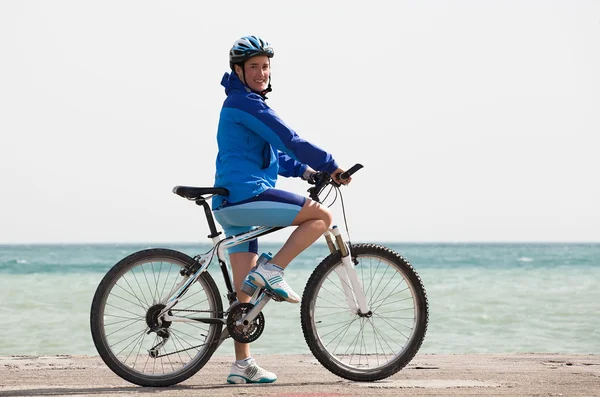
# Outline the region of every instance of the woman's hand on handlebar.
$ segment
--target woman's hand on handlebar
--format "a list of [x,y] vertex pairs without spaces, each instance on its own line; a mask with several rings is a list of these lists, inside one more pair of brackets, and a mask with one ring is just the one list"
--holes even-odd
[[302,180],[306,181],[310,184],[315,184],[314,176],[317,172],[313,169],[311,167],[307,167],[302,176],[301,177]]
[[[320,187],[324,187],[323,182],[326,184],[332,183],[337,186],[348,185],[352,180],[351,175],[363,166],[359,164],[356,164],[347,171],[340,168],[337,168],[331,175],[323,172],[318,172],[308,166],[301,177],[305,181],[312,185],[318,184]],[[345,174],[348,176],[345,178],[341,177]]]
[[338,169],[337,170],[333,172],[332,176],[333,176],[334,181],[340,184],[347,185],[351,182],[352,178],[349,175],[347,179],[341,179],[340,176],[346,171],[338,167]]
[[[308,180],[310,184],[315,185],[308,189],[309,197],[315,201],[320,202],[319,195],[325,187],[331,184],[338,188],[342,185],[347,185],[352,181],[351,175],[364,167],[359,162],[346,171],[340,168],[336,169],[332,175],[324,172],[317,172],[313,174],[310,174]],[[342,175],[347,176],[342,179]]]

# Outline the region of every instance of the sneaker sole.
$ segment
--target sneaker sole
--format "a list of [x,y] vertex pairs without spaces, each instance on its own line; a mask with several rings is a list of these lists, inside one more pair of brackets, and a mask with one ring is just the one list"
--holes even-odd
[[271,383],[276,382],[277,378],[274,379],[262,378],[258,380],[254,381],[251,380],[242,376],[236,375],[230,375],[227,379],[227,383],[232,384],[242,384],[263,383]]

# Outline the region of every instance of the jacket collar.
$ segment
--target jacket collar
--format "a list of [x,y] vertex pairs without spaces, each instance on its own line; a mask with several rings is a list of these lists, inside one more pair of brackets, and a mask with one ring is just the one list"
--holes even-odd
[[233,73],[226,72],[221,80],[221,84],[225,89],[226,96],[236,91],[244,92],[249,93],[253,91],[250,88],[241,82],[241,81],[236,74],[232,72]]
[[270,84],[268,89],[261,93],[260,92],[256,92],[249,88],[247,85],[243,84],[236,74],[232,72],[226,72],[223,76],[221,81],[221,85],[225,88],[226,95],[230,95],[230,93],[240,92],[245,93],[255,93],[260,95],[263,99],[267,99],[266,93],[270,91]]

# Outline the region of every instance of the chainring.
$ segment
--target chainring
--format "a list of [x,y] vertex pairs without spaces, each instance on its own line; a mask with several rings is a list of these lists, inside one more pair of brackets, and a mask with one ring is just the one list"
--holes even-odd
[[254,306],[250,303],[239,303],[230,308],[227,320],[227,328],[231,337],[236,341],[242,343],[250,343],[258,339],[264,330],[265,320],[263,313],[259,313],[254,320],[247,325],[239,324],[241,325],[236,325],[236,323],[249,313]]

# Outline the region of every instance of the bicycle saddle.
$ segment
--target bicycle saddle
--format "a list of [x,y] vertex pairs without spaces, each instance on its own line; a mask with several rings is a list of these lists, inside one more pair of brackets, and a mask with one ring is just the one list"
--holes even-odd
[[219,195],[228,196],[229,192],[226,188],[214,187],[201,187],[179,186],[175,186],[173,189],[173,193],[190,200],[197,200],[201,198],[206,195]]

